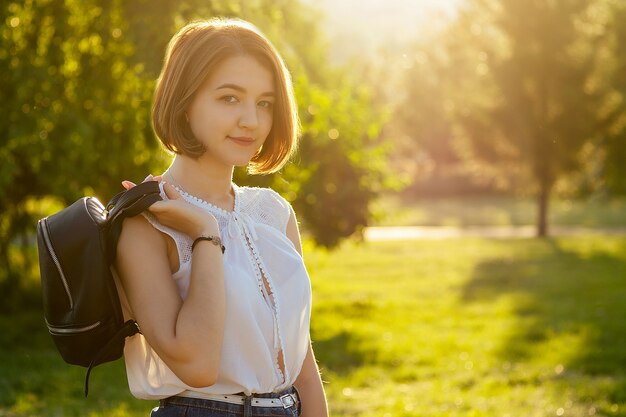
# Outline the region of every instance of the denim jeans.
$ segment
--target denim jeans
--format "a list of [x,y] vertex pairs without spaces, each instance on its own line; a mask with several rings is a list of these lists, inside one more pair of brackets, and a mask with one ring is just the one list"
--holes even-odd
[[282,392],[278,393],[252,394],[256,397],[272,397],[277,398],[284,394],[295,393],[298,398],[297,403],[285,409],[283,406],[275,407],[267,407],[247,406],[214,400],[175,396],[160,400],[160,406],[152,410],[149,417],[237,417],[241,416],[250,417],[300,417],[301,404],[299,396],[294,386]]

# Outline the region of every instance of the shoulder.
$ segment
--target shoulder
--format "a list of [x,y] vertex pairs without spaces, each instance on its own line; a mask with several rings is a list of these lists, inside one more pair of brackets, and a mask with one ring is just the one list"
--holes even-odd
[[285,232],[287,224],[293,210],[289,201],[273,189],[268,187],[249,187],[240,187],[241,193],[243,197],[245,208],[250,211],[255,212],[268,220],[273,220],[274,225],[280,230]]
[[273,203],[285,210],[289,211],[291,207],[291,206],[290,202],[272,188],[263,188],[263,189],[267,195],[266,198],[271,200],[272,202]]
[[137,252],[147,252],[166,249],[167,243],[164,237],[151,223],[145,216],[137,215],[123,220],[123,227],[118,241],[117,250],[117,258],[131,258],[135,256]]
[[241,195],[246,201],[246,203],[265,201],[269,200],[280,204],[285,207],[286,207],[290,204],[286,199],[273,189],[269,187],[238,186]]
[[128,217],[123,220],[122,234],[125,234],[128,238],[135,237],[135,234],[138,233],[142,235],[146,235],[157,236],[158,233],[147,218],[142,215],[136,215],[138,216]]
[[159,224],[155,217],[147,211],[135,216],[126,218],[123,221],[122,232],[120,236],[120,240],[131,241],[131,242],[142,241],[147,238],[160,243],[165,241],[163,231],[166,227]]

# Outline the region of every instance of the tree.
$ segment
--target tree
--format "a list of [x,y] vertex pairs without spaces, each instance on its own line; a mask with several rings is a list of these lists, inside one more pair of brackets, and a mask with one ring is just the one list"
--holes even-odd
[[584,0],[535,0],[527,2],[512,0],[473,0],[461,11],[457,22],[447,35],[448,67],[452,72],[458,67],[470,70],[464,76],[447,79],[453,84],[455,108],[454,117],[460,127],[459,146],[466,158],[493,166],[496,175],[518,166],[525,170],[532,181],[538,207],[537,236],[548,235],[547,213],[549,197],[557,179],[566,173],[578,170],[583,163],[578,152],[590,140],[597,125],[597,106],[606,92],[596,78],[599,61],[598,50],[604,39],[604,31],[588,30],[589,26],[597,27],[606,24],[594,11],[597,3]]
[[612,194],[626,194],[626,133],[626,56],[623,52],[623,46],[626,42],[626,3],[618,1],[606,0],[603,4],[606,10],[610,10],[607,27],[607,45],[605,52],[609,57],[604,68],[603,77],[610,89],[598,111],[600,118],[598,133],[598,146],[604,159],[601,161],[602,171],[602,182],[608,192]]
[[[136,177],[155,163],[156,143],[150,140],[149,105],[152,82],[141,77],[142,65],[128,65],[128,58],[133,52],[132,46],[125,40],[126,23],[121,15],[120,2],[52,2],[42,1],[11,3],[0,8],[0,14],[5,25],[1,27],[0,69],[4,75],[0,81],[1,109],[4,116],[0,122],[0,210],[3,214],[0,224],[0,267],[5,275],[5,288],[19,289],[19,277],[29,266],[28,247],[32,241],[24,237],[34,229],[35,220],[52,207],[38,204],[51,196],[63,205],[86,193],[93,193],[96,188],[101,195],[111,195],[118,190],[120,177]],[[18,256],[12,248],[17,243],[23,256]],[[8,299],[19,302],[4,292]]]

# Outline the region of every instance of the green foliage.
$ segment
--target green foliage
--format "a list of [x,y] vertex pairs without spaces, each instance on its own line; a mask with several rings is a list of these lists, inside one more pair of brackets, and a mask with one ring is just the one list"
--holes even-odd
[[[350,78],[348,71],[331,69],[325,62],[325,43],[317,28],[316,14],[303,5],[289,1],[226,1],[120,0],[58,1],[35,0],[26,2],[5,2],[0,8],[0,70],[5,75],[0,81],[0,109],[5,115],[0,122],[0,234],[0,288],[10,299],[19,286],[20,271],[33,266],[34,258],[28,257],[16,264],[8,246],[15,245],[25,254],[36,220],[86,194],[94,194],[105,201],[121,190],[120,180],[141,181],[147,173],[162,172],[171,158],[160,146],[151,128],[150,110],[155,80],[161,68],[167,42],[176,31],[190,20],[218,16],[235,16],[250,20],[266,32],[286,58],[295,81],[301,112],[304,116],[300,166],[291,163],[280,175],[253,178],[238,171],[236,180],[248,184],[272,186],[289,197],[302,213],[302,219],[320,244],[331,246],[362,228],[371,216],[369,203],[382,189],[385,182],[382,173],[385,154],[378,142],[384,117],[379,108],[370,105],[367,91]],[[318,109],[318,120],[310,122],[310,109]],[[334,129],[341,136],[332,141],[327,134]],[[334,215],[324,215],[330,205]]]
[[150,137],[149,112],[150,93],[153,82],[142,77],[142,65],[128,65],[127,59],[133,54],[133,46],[124,38],[125,24],[119,2],[54,2],[42,1],[5,3],[0,9],[1,27],[0,69],[4,75],[0,81],[1,111],[5,115],[0,122],[0,210],[3,214],[0,224],[0,264],[5,276],[0,282],[5,296],[12,300],[13,290],[19,286],[20,271],[32,264],[32,258],[17,264],[12,261],[9,248],[11,244],[18,244],[26,256],[29,240],[25,236],[33,232],[36,219],[43,216],[46,205],[34,204],[39,200],[51,195],[65,204],[89,192],[108,198],[120,189],[119,181],[124,178],[136,178],[159,162],[156,144]]
[[370,204],[388,185],[388,175],[385,171],[386,146],[381,140],[381,129],[385,118],[384,107],[371,104],[370,91],[357,85],[344,74],[338,74],[332,90],[328,91],[309,83],[300,76],[296,81],[296,86],[301,102],[301,118],[304,132],[296,165],[288,166],[284,176],[295,175],[301,177],[303,169],[308,180],[301,181],[295,201],[296,208],[317,242],[328,247],[334,247],[342,239],[362,230],[369,222],[371,208]]
[[[42,2],[9,5],[4,11],[8,24],[2,27],[4,41],[11,46],[1,62],[6,77],[1,88],[8,117],[3,128],[2,149],[6,154],[8,164],[4,165],[2,197],[10,196],[13,202],[27,196],[55,195],[66,202],[85,192],[88,187],[105,195],[111,195],[120,188],[119,180],[124,177],[135,177],[146,171],[156,158],[156,145],[149,135],[149,105],[152,82],[142,78],[142,65],[129,66],[126,61],[133,53],[133,46],[124,39],[125,23],[118,3],[104,2],[101,6],[93,2]],[[3,200],[3,206],[11,205],[10,201]]]
[[607,35],[607,49],[614,61],[606,65],[604,76],[611,89],[598,111],[601,119],[599,133],[599,145],[604,151],[604,172],[605,186],[608,192],[614,194],[626,194],[626,149],[626,57],[623,52],[623,46],[626,42],[626,3],[617,1],[614,2],[607,0],[607,7],[612,6],[609,10],[613,12],[609,19]]

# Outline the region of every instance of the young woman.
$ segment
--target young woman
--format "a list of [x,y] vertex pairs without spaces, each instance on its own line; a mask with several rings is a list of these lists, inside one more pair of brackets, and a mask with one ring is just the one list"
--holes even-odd
[[[137,320],[142,333],[127,339],[124,353],[130,389],[134,396],[144,399],[160,399],[160,406],[152,410],[151,417],[188,416],[328,416],[326,399],[309,337],[311,286],[304,263],[296,217],[291,204],[270,188],[240,187],[232,181],[234,166],[248,166],[249,172],[263,174],[279,171],[296,148],[298,120],[289,73],[276,50],[258,29],[247,22],[233,19],[215,19],[190,23],[179,31],[169,43],[164,66],[157,83],[153,111],[153,128],[165,147],[176,154],[164,174],[145,179],[158,181],[163,198],[142,215],[126,219],[119,241],[115,270],[125,315]],[[126,189],[135,184],[124,180]]]

